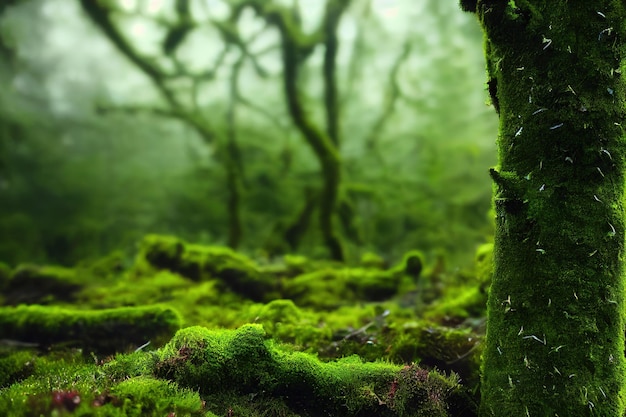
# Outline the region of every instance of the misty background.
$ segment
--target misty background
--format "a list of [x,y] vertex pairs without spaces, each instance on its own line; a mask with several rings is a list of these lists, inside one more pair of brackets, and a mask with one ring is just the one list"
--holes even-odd
[[[172,234],[196,243],[233,246],[230,199],[236,186],[241,231],[234,247],[261,260],[292,252],[318,258],[327,257],[315,215],[311,215],[297,247],[284,240],[286,229],[304,215],[323,181],[320,163],[290,117],[285,98],[279,32],[249,8],[232,20],[235,1],[191,1],[191,14],[198,25],[172,47],[172,28],[178,20],[175,0],[111,0],[116,23],[138,55],[168,74],[164,88],[175,96],[176,107],[164,97],[163,91],[88,18],[77,0],[13,0],[0,7],[0,261],[13,265],[23,262],[45,262],[69,265],[118,250],[131,251],[146,233]],[[358,260],[365,252],[376,252],[391,263],[409,249],[420,249],[431,259],[444,256],[451,267],[470,263],[477,245],[491,239],[491,184],[487,171],[496,161],[497,115],[487,103],[481,31],[473,16],[461,12],[455,1],[427,0],[353,0],[339,21],[336,71],[341,141],[337,148],[341,159],[340,206],[334,220],[350,261]],[[301,67],[299,83],[309,118],[318,125],[324,125],[324,48],[316,46]],[[313,32],[324,18],[325,0],[274,1],[296,14],[305,33]],[[210,125],[211,135],[200,135],[189,114],[202,126]],[[237,34],[235,42],[225,34]]]

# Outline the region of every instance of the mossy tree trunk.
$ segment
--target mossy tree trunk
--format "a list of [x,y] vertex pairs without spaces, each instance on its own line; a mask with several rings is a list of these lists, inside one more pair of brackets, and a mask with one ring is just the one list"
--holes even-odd
[[624,1],[485,0],[460,2],[465,10],[476,12],[484,30],[490,94],[501,119],[498,140],[499,167],[491,171],[495,184],[496,231],[495,244],[495,269],[488,304],[488,324],[483,366],[481,416],[622,416],[624,412],[624,293],[623,270],[624,244],[624,132],[626,91],[621,73],[626,12]]

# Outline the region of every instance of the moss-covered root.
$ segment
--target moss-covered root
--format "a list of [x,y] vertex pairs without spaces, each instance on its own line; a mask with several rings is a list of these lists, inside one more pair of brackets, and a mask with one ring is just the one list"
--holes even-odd
[[147,342],[157,346],[166,342],[181,327],[181,319],[176,311],[170,308],[156,306],[144,307],[132,307],[94,311],[74,310],[55,307],[34,306],[0,307],[0,337],[9,343],[28,344],[35,344],[42,348],[57,344],[61,344],[78,347],[84,350],[105,354],[139,347]]
[[137,261],[138,269],[145,267],[146,262],[155,269],[166,269],[196,281],[201,281],[211,279],[218,279],[229,288],[242,295],[256,301],[265,301],[275,298],[278,285],[277,281],[267,274],[262,273],[254,262],[245,256],[237,253],[228,248],[223,247],[189,244],[173,236],[149,235],[143,239]]
[[619,0],[571,1],[538,0],[462,1],[465,10],[475,10],[485,32],[489,92],[501,118],[498,140],[499,167],[490,171],[495,184],[496,232],[494,246],[494,275],[489,295],[487,334],[484,356],[481,416],[557,416],[565,417],[598,416],[622,417],[625,408],[624,309],[624,202],[626,87],[622,73],[626,51],[626,2]]
[[185,387],[200,391],[201,395],[222,397],[229,392],[255,400],[248,402],[250,406],[265,404],[268,399],[281,402],[300,416],[447,416],[450,410],[456,412],[463,406],[456,377],[450,378],[412,366],[402,367],[384,363],[364,363],[355,356],[335,362],[323,363],[314,356],[298,352],[285,352],[269,341],[260,325],[246,325],[237,330],[210,330],[200,327],[187,328],[178,332],[171,342],[158,352],[159,358],[155,368],[155,376],[170,379]]

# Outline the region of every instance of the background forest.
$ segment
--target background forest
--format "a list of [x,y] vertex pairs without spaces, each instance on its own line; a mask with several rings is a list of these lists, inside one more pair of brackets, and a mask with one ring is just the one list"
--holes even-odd
[[[0,8],[0,260],[12,266],[24,261],[70,265],[120,249],[130,252],[145,233],[173,234],[191,242],[232,246],[262,260],[293,251],[315,258],[330,258],[318,212],[323,209],[328,170],[302,126],[293,118],[293,104],[284,91],[286,72],[281,57],[282,34],[272,22],[246,9],[239,14],[234,1],[209,0],[182,7],[187,2],[135,0],[114,1],[114,20],[125,38],[116,44],[92,20],[103,17],[94,9],[89,19],[78,1],[56,0],[25,1],[8,0]],[[420,249],[431,260],[444,253],[450,266],[468,265],[478,244],[487,241],[492,233],[490,210],[491,188],[487,168],[495,163],[496,114],[486,103],[484,62],[480,29],[472,16],[463,14],[453,0],[359,0],[335,14],[342,17],[334,24],[323,0],[285,0],[300,35],[307,36],[321,26],[336,34],[336,57],[327,57],[329,36],[298,55],[298,97],[311,126],[331,139],[330,152],[340,162],[332,224],[342,242],[346,261],[358,260],[364,252],[374,251],[392,263],[410,249]],[[123,44],[133,47],[124,53]]]

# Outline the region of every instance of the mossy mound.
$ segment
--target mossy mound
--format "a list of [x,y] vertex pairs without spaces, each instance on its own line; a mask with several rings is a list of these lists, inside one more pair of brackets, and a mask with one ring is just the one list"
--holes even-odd
[[95,361],[80,354],[68,352],[57,357],[39,356],[26,352],[0,355],[0,364],[11,378],[0,390],[0,409],[10,410],[9,416],[61,415],[90,416],[235,416],[317,417],[324,416],[438,417],[457,415],[473,408],[471,401],[464,395],[455,375],[447,376],[415,366],[402,366],[379,362],[367,363],[355,356],[325,364],[312,355],[287,350],[269,339],[260,325],[246,325],[236,330],[211,330],[201,327],[192,327],[180,330],[166,346],[154,352],[140,351]]
[[284,351],[268,339],[262,327],[258,325],[246,325],[235,331],[210,330],[202,327],[191,327],[179,331],[169,344],[159,351],[159,360],[155,366],[155,374],[159,377],[173,380],[180,385],[210,396],[225,392],[235,393],[240,396],[248,396],[265,404],[271,399],[301,416],[447,416],[452,402],[455,408],[470,406],[468,400],[463,396],[456,376],[445,377],[440,374],[415,367],[404,367],[381,362],[365,363],[355,355],[333,362],[323,363],[313,356],[305,353]]
[[34,305],[32,306],[6,307],[0,308],[0,327],[3,340],[13,341],[18,344],[29,344],[45,349],[58,344],[77,347],[89,351],[104,353],[111,353],[141,346],[148,342],[159,345],[167,341],[180,327],[180,315],[170,308],[154,306],[121,308],[96,311],[87,311]]

